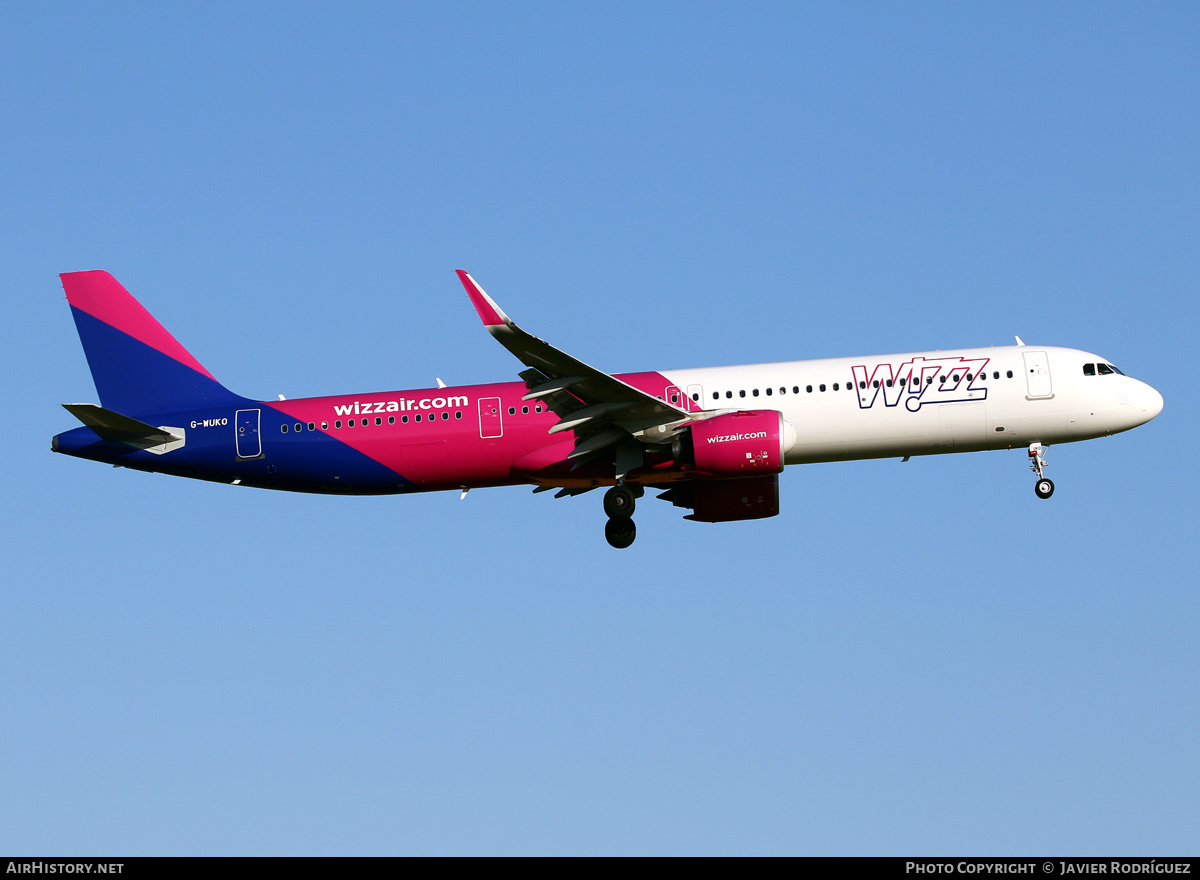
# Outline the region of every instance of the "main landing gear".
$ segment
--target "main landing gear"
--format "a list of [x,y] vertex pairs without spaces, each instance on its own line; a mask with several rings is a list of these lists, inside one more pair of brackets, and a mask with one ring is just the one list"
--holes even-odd
[[1044,477],[1043,469],[1046,465],[1045,454],[1048,448],[1039,442],[1030,444],[1028,452],[1030,460],[1030,468],[1038,478],[1035,484],[1035,494],[1042,499],[1048,499],[1054,493],[1054,483],[1049,479]]
[[604,511],[609,518],[605,526],[605,538],[611,546],[618,549],[628,548],[636,539],[636,526],[631,518],[636,505],[636,499],[645,491],[639,486],[629,486],[622,484],[609,488],[604,497],[603,502]]

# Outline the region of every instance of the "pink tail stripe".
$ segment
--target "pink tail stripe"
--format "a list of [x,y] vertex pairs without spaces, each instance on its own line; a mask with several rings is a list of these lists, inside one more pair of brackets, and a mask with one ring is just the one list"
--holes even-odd
[[171,357],[214,381],[218,381],[131,295],[109,272],[96,270],[61,274],[60,278],[70,305],[109,325],[154,349]]

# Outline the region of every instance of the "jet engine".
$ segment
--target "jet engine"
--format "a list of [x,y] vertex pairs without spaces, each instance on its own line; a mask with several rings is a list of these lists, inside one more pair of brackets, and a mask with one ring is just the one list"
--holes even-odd
[[795,441],[795,431],[778,410],[756,410],[729,413],[693,423],[674,441],[673,452],[676,462],[696,478],[718,479],[776,474],[783,470],[785,455]]

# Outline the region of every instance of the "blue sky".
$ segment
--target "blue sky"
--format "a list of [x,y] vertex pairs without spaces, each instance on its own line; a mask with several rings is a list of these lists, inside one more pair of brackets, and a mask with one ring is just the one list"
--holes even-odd
[[[1194,4],[653,4],[203,4],[44,4],[0,9],[0,272],[8,476],[0,541],[0,851],[29,853],[364,854],[453,853],[1152,854],[1194,851],[1200,819],[1200,683],[1194,363],[1200,264],[1200,13]],[[605,546],[598,497],[556,500],[518,488],[362,500],[275,494],[122,471],[50,454],[49,437],[75,423],[57,404],[96,399],[56,273],[101,267],[112,272],[225,384],[249,397],[300,396],[512,379],[519,365],[481,329],[452,269],[466,267],[520,324],[584,360],[616,372],[1029,341],[1094,350],[1164,393],[1164,414],[1134,433],[1050,450],[1055,498],[1040,503],[1020,451],[790,468],[782,479],[782,514],[761,523],[695,524],[652,499],[638,507],[639,541],[626,553]]]

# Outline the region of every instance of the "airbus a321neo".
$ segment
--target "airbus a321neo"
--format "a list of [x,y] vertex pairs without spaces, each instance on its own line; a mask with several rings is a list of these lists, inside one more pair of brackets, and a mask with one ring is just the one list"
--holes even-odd
[[385,494],[529,484],[562,498],[604,487],[605,535],[612,547],[627,548],[635,539],[634,506],[647,488],[704,523],[766,518],[778,514],[778,474],[789,464],[1019,448],[1027,450],[1038,498],[1050,498],[1055,486],[1044,474],[1047,445],[1101,437],[1140,426],[1160,413],[1164,399],[1153,387],[1125,375],[1105,358],[1079,350],[1019,343],[1013,346],[622,374],[597,370],[519,328],[464,270],[457,273],[486,329],[524,365],[517,382],[434,388],[299,399],[251,400],[227,390],[108,273],[88,271],[60,275],[101,402],[63,405],[85,425],[53,437],[54,451],[139,470],[269,489],[336,494]]

